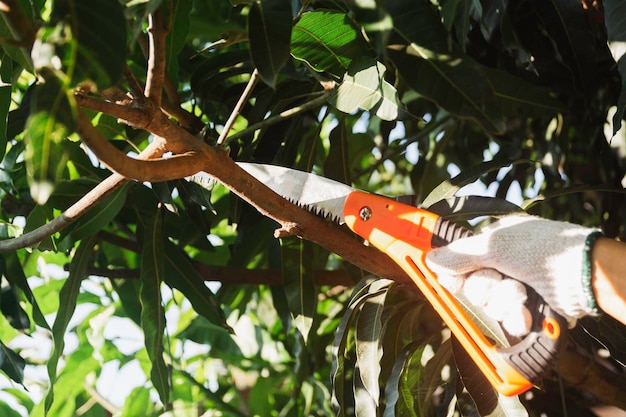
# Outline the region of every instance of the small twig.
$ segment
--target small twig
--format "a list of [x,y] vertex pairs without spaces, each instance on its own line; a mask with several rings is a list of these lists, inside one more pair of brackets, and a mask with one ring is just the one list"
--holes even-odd
[[153,101],[157,106],[161,105],[165,75],[166,63],[165,54],[167,29],[163,23],[162,9],[158,8],[155,12],[149,15],[148,35],[149,41],[149,50],[147,74],[144,95]]
[[254,87],[257,83],[259,79],[259,73],[256,68],[252,73],[248,82],[235,107],[231,113],[217,141],[217,146],[223,146],[226,139],[230,131],[241,111],[241,110],[247,101]]
[[92,387],[85,384],[85,391],[92,397],[87,402],[76,411],[76,415],[81,415],[86,414],[89,409],[96,403],[100,405],[107,411],[112,414],[114,414],[118,411],[116,406],[111,403]]
[[327,101],[330,96],[330,92],[325,92],[320,93],[320,96],[299,106],[286,110],[278,114],[253,125],[230,136],[225,140],[228,142],[243,137],[256,131],[272,125],[289,118],[322,105]]
[[137,79],[128,66],[125,66],[123,74],[125,80],[129,88],[131,94],[140,106],[145,102],[145,98],[143,89],[141,85]]

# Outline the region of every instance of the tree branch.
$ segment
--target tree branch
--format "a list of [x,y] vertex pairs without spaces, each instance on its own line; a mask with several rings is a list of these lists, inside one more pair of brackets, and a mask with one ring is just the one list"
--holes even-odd
[[[113,174],[100,183],[60,215],[44,225],[23,235],[12,239],[0,240],[0,253],[6,253],[33,246],[63,229],[86,213],[104,198],[125,183],[127,179],[117,174]],[[152,144],[139,154],[138,158],[154,158],[162,155],[163,150]]]
[[166,66],[165,53],[167,30],[163,23],[162,9],[160,6],[155,12],[149,15],[148,35],[149,41],[149,47],[148,66],[146,84],[144,92],[145,96],[154,102],[157,106],[161,105]]
[[594,395],[598,401],[604,404],[615,406],[626,410],[626,397],[624,394],[624,387],[626,387],[626,377],[622,374],[617,374],[598,364],[596,360],[586,355],[581,354],[572,344],[569,344],[559,351],[559,368],[560,374],[565,381],[571,386],[590,393]]
[[[114,146],[105,138],[98,131],[84,113],[79,112],[77,128],[77,132],[85,144],[91,149],[101,162],[111,170],[128,179],[134,179],[140,181],[158,182],[176,179],[195,174],[202,169],[203,161],[199,154],[192,151],[187,153],[162,159],[142,160],[129,157]],[[167,151],[165,143],[155,146],[163,146],[162,153]]]

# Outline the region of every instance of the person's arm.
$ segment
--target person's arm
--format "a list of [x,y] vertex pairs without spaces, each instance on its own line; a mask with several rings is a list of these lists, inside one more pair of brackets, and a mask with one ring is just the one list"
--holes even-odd
[[607,314],[610,315],[622,323],[626,325],[626,244],[607,238],[598,238],[592,249],[592,287],[598,307]]

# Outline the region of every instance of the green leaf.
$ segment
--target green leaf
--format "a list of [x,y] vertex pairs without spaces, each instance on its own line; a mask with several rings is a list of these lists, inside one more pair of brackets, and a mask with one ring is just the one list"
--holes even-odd
[[330,145],[329,154],[324,162],[324,176],[346,184],[351,184],[351,178],[349,152],[348,148],[349,144],[347,128],[345,119],[343,117],[329,135]]
[[291,37],[291,53],[297,59],[305,62],[314,70],[318,72],[326,72],[338,81],[347,70],[352,60],[364,56],[371,55],[366,43],[357,29],[355,25],[345,13],[330,11],[316,11],[303,14],[293,29]]
[[333,360],[331,370],[332,392],[331,402],[337,417],[341,417],[345,411],[344,408],[345,398],[344,385],[345,371],[344,367],[345,357],[345,352],[351,325],[358,316],[361,306],[369,299],[386,292],[393,281],[370,276],[363,279],[357,284],[353,290],[348,304],[340,322],[333,342],[332,355]]
[[500,133],[505,130],[504,117],[498,106],[497,96],[482,67],[470,58],[460,54],[444,54],[433,52],[414,43],[407,46],[391,45],[387,51],[390,58],[394,63],[406,83],[420,95],[431,100],[449,112],[459,117],[474,120],[487,130],[494,133]]
[[141,273],[142,285],[140,295],[142,305],[141,320],[141,325],[144,332],[145,344],[148,355],[151,362],[151,369],[150,374],[152,383],[156,389],[163,404],[168,408],[170,393],[170,382],[169,371],[164,359],[164,349],[163,340],[165,329],[165,317],[161,293],[161,284],[164,280],[165,255],[163,229],[163,212],[160,207],[154,216],[147,221],[142,252]]
[[15,253],[11,253],[3,254],[0,259],[4,264],[4,276],[12,287],[19,288],[25,296],[27,300],[31,305],[33,310],[33,317],[36,324],[46,329],[50,329],[50,328],[29,285],[17,254]]
[[397,359],[391,374],[387,382],[385,390],[385,396],[387,400],[383,416],[388,417],[402,416],[415,417],[419,416],[415,410],[415,393],[417,393],[417,385],[423,368],[420,362],[425,346],[420,343],[412,343],[405,348]]
[[[27,50],[16,45],[14,45],[9,42],[1,42],[0,46],[4,51],[8,57],[29,72],[33,72],[33,66]],[[1,13],[0,24],[0,38],[5,39],[15,39],[11,29],[8,25],[5,13]],[[30,7],[23,10],[27,11]],[[2,59],[3,63],[6,59]],[[4,77],[3,81],[7,81]]]
[[[76,0],[62,0],[54,2],[53,17],[64,23],[71,32],[69,39],[50,37],[43,40],[54,44],[58,49],[57,54],[61,57],[65,71],[72,81],[72,86],[89,79],[101,88],[106,88],[116,83],[121,76],[125,63],[127,37],[124,10],[120,2],[107,0],[94,0],[87,2]],[[39,66],[52,66],[36,61]],[[34,53],[40,52],[34,49]]]
[[21,414],[12,407],[3,401],[0,401],[0,414],[4,417],[21,417]]
[[455,193],[460,190],[463,186],[470,184],[486,173],[498,170],[503,167],[513,164],[530,163],[530,161],[526,160],[511,161],[507,159],[502,159],[498,158],[493,160],[484,162],[474,167],[469,168],[463,171],[453,178],[449,180],[444,181],[428,194],[422,203],[423,208],[427,208],[439,201],[454,197]]
[[150,397],[150,391],[145,389],[145,387],[140,386],[133,389],[126,398],[122,407],[119,412],[119,416],[132,417],[144,417],[152,415],[151,411],[154,407],[154,402]]
[[96,239],[93,236],[82,241],[78,247],[70,266],[69,275],[59,293],[59,308],[52,328],[53,350],[47,365],[48,374],[50,379],[50,388],[45,399],[45,412],[49,411],[54,401],[54,387],[57,380],[57,366],[64,349],[65,343],[64,337],[68,326],[76,307],[78,294],[83,280],[87,274],[87,268],[90,264]]
[[165,268],[165,283],[171,287],[179,290],[190,302],[197,313],[205,318],[214,325],[224,330],[231,332],[233,331],[226,322],[225,316],[214,295],[206,285],[203,278],[193,266],[187,256],[177,247],[168,241],[167,244]]
[[506,200],[495,197],[472,196],[465,196],[449,198],[439,201],[428,206],[428,210],[452,221],[470,220],[480,216],[500,216],[515,213],[523,213],[524,211],[517,205]]
[[422,0],[397,0],[395,1],[385,2],[384,7],[392,19],[394,30],[411,43],[434,52],[444,54],[450,52],[450,43],[448,39],[448,35],[442,22],[442,17],[439,11],[431,2]]
[[342,81],[331,97],[330,102],[339,110],[346,113],[351,113],[360,108],[369,111],[384,120],[394,120],[398,115],[397,90],[383,78],[386,70],[383,64],[367,56],[353,60],[343,77]]
[[531,116],[540,117],[549,117],[559,112],[564,111],[565,107],[548,89],[536,86],[518,77],[514,76],[507,72],[485,67],[483,69],[488,77],[503,113],[509,117],[513,117],[521,115],[525,117]]
[[250,54],[262,80],[272,88],[276,88],[276,81],[280,71],[289,59],[292,24],[292,12],[290,2],[282,0],[261,0],[252,2],[248,17],[248,27],[250,46]]
[[194,3],[186,0],[176,0],[169,3],[173,6],[168,10],[168,14],[174,16],[169,18],[171,23],[168,28],[168,35],[166,41],[166,58],[167,72],[171,81],[177,84],[179,77],[179,56],[184,47],[189,31],[190,25],[189,16]]
[[31,112],[26,124],[25,136],[26,148],[25,157],[32,197],[39,205],[46,202],[63,173],[67,159],[67,154],[61,142],[75,130],[76,120],[76,104],[72,94],[55,75],[47,72],[46,82],[35,87]]
[[1,340],[0,343],[0,368],[10,379],[19,384],[23,385],[24,370],[26,363],[24,359],[18,354],[6,346]]
[[617,112],[615,114],[612,121],[613,125],[613,136],[617,133],[621,127],[626,108],[626,3],[620,0],[604,0],[603,3],[605,22],[608,38],[609,46],[613,57],[618,66],[622,81],[622,88],[619,95]]
[[357,362],[360,373],[359,377],[363,386],[377,405],[380,394],[379,380],[381,368],[380,363],[383,354],[382,347],[383,328],[382,319],[387,291],[390,288],[386,286],[385,291],[381,291],[364,302],[356,324],[356,346]]
[[30,330],[30,319],[28,315],[21,306],[15,291],[11,285],[1,288],[0,306],[2,313],[12,327],[18,330],[26,332]]
[[317,292],[313,279],[313,251],[312,242],[295,237],[281,239],[283,287],[286,295],[289,308],[295,325],[302,335],[306,343],[313,322],[313,318],[316,310]]
[[103,199],[91,210],[63,231],[61,238],[69,236],[72,240],[76,241],[98,232],[110,223],[117,215],[123,207],[126,201],[127,193],[130,183],[126,183],[114,191]]

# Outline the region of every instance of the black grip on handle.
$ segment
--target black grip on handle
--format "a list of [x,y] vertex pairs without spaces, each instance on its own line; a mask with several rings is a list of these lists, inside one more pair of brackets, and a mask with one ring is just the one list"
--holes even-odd
[[498,348],[499,353],[503,354],[508,363],[518,370],[528,381],[535,382],[549,370],[558,353],[568,327],[566,320],[552,309],[535,290],[526,285],[528,298],[525,304],[532,315],[532,323],[530,332],[518,343],[506,348]]
[[473,233],[470,229],[440,217],[435,222],[431,244],[433,248],[444,246],[456,240],[473,235]]
[[[524,284],[527,292],[527,300],[525,304],[532,315],[532,323],[530,332],[519,342],[509,347],[498,349],[508,363],[520,372],[528,381],[535,382],[548,370],[558,353],[568,327],[565,319],[553,310],[533,288]],[[431,243],[432,247],[439,247],[444,246],[455,240],[473,235],[472,231],[462,226],[440,217],[436,220]]]

